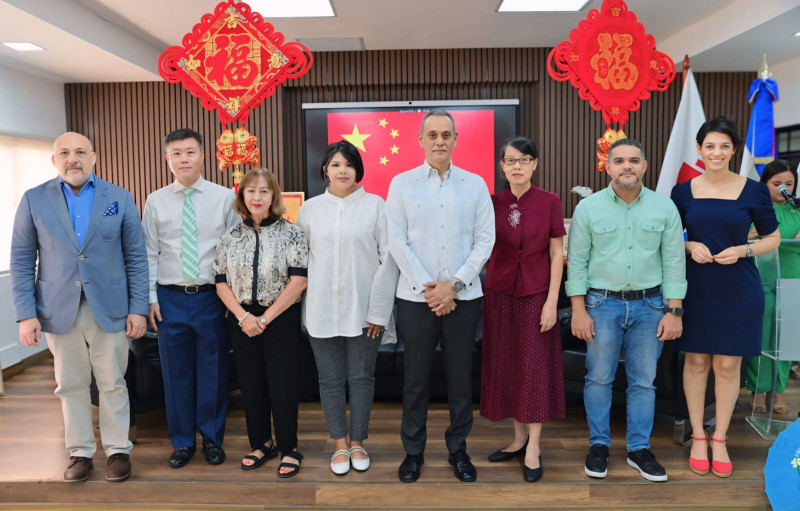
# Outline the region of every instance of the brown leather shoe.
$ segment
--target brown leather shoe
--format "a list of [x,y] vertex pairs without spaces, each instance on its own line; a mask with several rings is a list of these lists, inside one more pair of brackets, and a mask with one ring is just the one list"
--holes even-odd
[[63,476],[64,481],[70,483],[74,483],[86,481],[89,477],[89,473],[93,467],[93,463],[91,458],[75,456],[70,457],[70,462]]
[[107,463],[106,480],[112,482],[122,482],[129,478],[131,474],[131,465],[129,455],[125,453],[117,453],[110,456]]

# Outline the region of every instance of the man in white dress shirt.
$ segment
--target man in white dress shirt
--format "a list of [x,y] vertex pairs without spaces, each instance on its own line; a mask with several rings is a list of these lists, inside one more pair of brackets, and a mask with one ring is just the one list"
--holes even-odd
[[401,436],[407,455],[397,471],[401,482],[414,482],[419,478],[427,438],[426,425],[429,397],[430,375],[436,347],[441,339],[446,376],[451,423],[445,434],[450,462],[458,479],[468,483],[476,480],[476,471],[466,451],[466,439],[472,427],[472,357],[477,323],[482,313],[480,271],[490,255],[495,240],[493,207],[486,184],[479,176],[452,165],[450,157],[458,139],[453,118],[447,111],[433,110],[424,115],[419,135],[420,145],[425,149],[425,161],[421,166],[398,175],[391,182],[386,204],[390,252],[400,268],[401,275],[397,290],[397,333],[405,340],[403,406]]
[[153,192],[147,199],[142,221],[150,274],[149,320],[158,335],[170,440],[175,450],[170,458],[170,465],[175,468],[185,466],[195,452],[196,430],[201,432],[206,460],[211,464],[223,463],[225,456],[222,446],[228,402],[228,380],[227,375],[229,343],[224,317],[225,307],[217,296],[212,265],[218,240],[231,226],[242,220],[232,209],[234,191],[202,179],[203,162],[202,135],[189,129],[178,129],[165,136],[165,158],[176,179],[173,183]]

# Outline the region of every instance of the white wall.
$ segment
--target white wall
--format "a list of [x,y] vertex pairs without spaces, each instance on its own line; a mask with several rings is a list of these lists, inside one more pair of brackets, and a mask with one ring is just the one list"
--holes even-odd
[[[1,63],[0,64],[0,134],[5,136],[52,141],[66,130],[66,118],[64,88],[62,83],[29,73]],[[15,364],[39,351],[48,349],[44,346],[37,349],[21,345],[19,341],[19,328],[14,319],[10,294],[10,280],[7,272],[1,272],[0,277],[0,362],[4,368]],[[7,187],[11,178],[6,173],[28,173],[29,168],[16,166],[10,167],[8,162],[0,162],[0,180]],[[4,213],[0,221],[10,225],[14,217]]]
[[28,347],[20,343],[19,338],[19,326],[14,319],[13,310],[11,306],[10,283],[8,272],[2,272],[0,275],[0,363],[4,369],[40,351],[47,350],[45,337],[43,336],[41,344],[39,348]]
[[775,124],[776,128],[800,124],[800,57],[799,57],[774,65],[770,65],[769,69],[772,73],[779,86],[780,97],[779,101],[775,104]]
[[51,141],[66,131],[66,117],[64,87],[63,83],[50,80],[0,63],[0,131],[0,135]]

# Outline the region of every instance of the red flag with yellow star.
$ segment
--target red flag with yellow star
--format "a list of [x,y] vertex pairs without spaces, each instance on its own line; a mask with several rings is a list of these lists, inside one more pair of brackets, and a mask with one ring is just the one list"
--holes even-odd
[[[359,149],[365,167],[364,178],[359,184],[363,185],[366,191],[386,198],[390,182],[395,175],[421,165],[426,158],[419,141],[420,124],[426,112],[407,112],[383,111],[376,112],[328,113],[328,144],[344,139],[350,142]],[[451,158],[455,165],[480,176],[486,181],[490,193],[494,193],[495,166],[494,115],[493,110],[451,110],[458,134],[457,144]]]

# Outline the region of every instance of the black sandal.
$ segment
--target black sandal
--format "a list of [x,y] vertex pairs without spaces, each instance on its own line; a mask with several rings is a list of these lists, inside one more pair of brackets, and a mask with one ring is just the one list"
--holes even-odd
[[[281,458],[286,457],[290,457],[295,459],[299,462],[296,464],[287,462],[283,462],[279,464],[278,469],[278,477],[283,478],[287,478],[292,477],[297,474],[300,470],[300,462],[303,460],[304,456],[300,453],[296,451],[291,451],[287,453],[282,455]],[[291,468],[295,470],[287,473],[280,473],[281,468]]]
[[268,460],[278,456],[278,450],[274,442],[273,442],[271,446],[265,444],[252,450],[259,451],[265,455],[260,458],[252,454],[244,455],[243,460],[249,460],[253,461],[253,465],[245,465],[242,461],[241,468],[244,470],[252,470],[259,467]]

